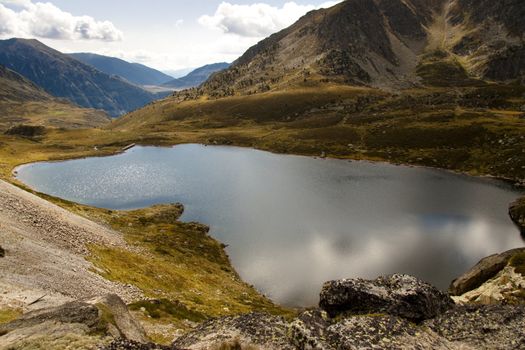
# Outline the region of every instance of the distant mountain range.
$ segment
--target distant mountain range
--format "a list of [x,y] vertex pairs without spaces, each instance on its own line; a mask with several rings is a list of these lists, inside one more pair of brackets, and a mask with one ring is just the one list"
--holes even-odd
[[36,40],[18,39],[0,40],[0,63],[27,78],[53,96],[65,98],[79,106],[104,110],[110,115],[115,117],[143,106],[166,94],[159,95],[148,92],[116,76],[111,76],[98,70],[92,66],[79,61],[67,55],[61,53],[47,46]]
[[1,65],[0,66],[0,131],[4,131],[13,126],[22,124],[27,125],[36,125],[66,128],[97,127],[109,123],[109,117],[102,111],[98,110],[81,108],[72,104],[67,101],[56,98],[50,95],[30,81],[17,73]]
[[224,69],[228,68],[231,64],[224,62],[219,63],[210,64],[196,69],[192,71],[184,77],[173,79],[170,81],[163,84],[163,86],[178,89],[182,89],[196,87],[200,85],[204,82],[213,74]]
[[130,63],[121,59],[90,53],[71,53],[70,56],[84,63],[88,64],[105,73],[111,75],[116,75],[136,85],[161,85],[174,79],[174,78],[157,70],[138,63]]

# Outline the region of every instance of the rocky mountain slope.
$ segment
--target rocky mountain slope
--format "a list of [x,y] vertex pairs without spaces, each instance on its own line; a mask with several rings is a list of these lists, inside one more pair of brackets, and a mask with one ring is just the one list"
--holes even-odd
[[27,79],[5,67],[0,64],[0,131],[5,131],[12,127],[20,124],[46,126],[67,128],[98,127],[109,123],[109,118],[104,112],[91,109],[84,109],[76,106],[64,100],[60,100],[53,97]]
[[130,63],[118,58],[105,56],[91,53],[73,53],[68,55],[90,66],[96,67],[96,69],[109,75],[116,75],[136,85],[161,85],[173,79],[172,77],[152,68],[136,63]]
[[100,109],[104,110],[109,114],[114,117],[143,106],[156,99],[155,95],[116,77],[105,74],[92,67],[48,47],[36,40],[16,39],[0,40],[0,63],[23,76],[42,88],[51,95],[64,98],[82,107]]
[[218,63],[206,65],[202,67],[196,69],[192,71],[185,76],[180,78],[174,79],[164,83],[163,86],[178,89],[185,89],[199,86],[209,78],[213,74],[217,72],[225,69],[229,67],[229,63],[221,62],[223,63]]
[[387,89],[395,89],[426,85],[443,85],[466,86],[480,84],[479,80],[507,81],[522,80],[525,75],[523,34],[524,26],[520,21],[525,11],[525,5],[519,1],[493,2],[489,1],[447,0],[347,0],[333,7],[310,12],[290,27],[269,37],[251,48],[227,70],[216,75],[203,86],[199,93],[217,97],[239,94],[248,94],[289,88],[290,86],[332,82],[350,85],[362,85]]

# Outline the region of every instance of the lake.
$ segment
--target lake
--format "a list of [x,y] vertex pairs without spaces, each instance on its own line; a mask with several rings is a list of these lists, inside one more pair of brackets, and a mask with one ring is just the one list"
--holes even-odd
[[520,195],[519,191],[504,182],[455,174],[439,170],[376,163],[282,155],[244,148],[188,144],[170,148],[150,147],[137,147],[115,156],[32,164],[18,168],[18,178],[36,190],[79,203],[111,209],[132,209],[160,203],[180,202],[185,205],[184,221],[196,221],[209,225],[211,235],[229,246],[227,250],[234,266],[243,279],[277,302],[291,306],[316,305],[322,282],[333,279],[358,277],[373,278],[383,274],[404,273],[415,275],[445,290],[452,280],[485,256],[525,245],[507,213],[509,203]]

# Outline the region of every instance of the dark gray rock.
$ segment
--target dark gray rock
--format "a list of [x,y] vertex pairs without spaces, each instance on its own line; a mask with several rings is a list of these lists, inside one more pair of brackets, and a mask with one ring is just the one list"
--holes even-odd
[[497,275],[501,270],[507,266],[512,256],[521,252],[525,252],[525,248],[518,248],[499,254],[492,255],[484,258],[468,271],[461,276],[455,279],[451,284],[449,288],[449,295],[458,296],[475,289],[481,286],[485,282]]
[[164,346],[152,343],[142,343],[128,340],[124,339],[117,339],[112,342],[108,345],[104,347],[100,348],[100,350],[179,350],[176,348],[168,346]]
[[0,247],[0,258],[6,257],[5,256],[5,250],[1,245]]
[[[261,313],[253,313],[244,315],[220,318],[208,320],[187,334],[176,340],[173,345],[175,348],[210,349],[219,348],[224,344],[232,344],[239,343],[245,346],[266,349],[297,349],[289,341],[288,335],[289,324],[284,318]],[[229,347],[235,350],[236,347]]]
[[474,349],[525,349],[525,306],[521,305],[495,305],[485,306],[471,305],[469,306],[457,307],[448,311],[432,320],[426,322],[423,324],[436,333],[452,342],[467,344]]
[[349,279],[326,282],[322,289],[320,297],[320,307],[326,311],[332,317],[345,313],[362,314],[374,314],[381,313],[399,316],[417,322],[432,318],[453,306],[453,301],[444,293],[427,283],[423,282],[412,276],[395,274],[390,276],[380,277],[375,280]]

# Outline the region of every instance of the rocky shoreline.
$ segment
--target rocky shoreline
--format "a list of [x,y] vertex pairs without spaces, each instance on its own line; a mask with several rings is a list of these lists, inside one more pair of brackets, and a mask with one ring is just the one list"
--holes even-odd
[[[326,282],[320,293],[319,307],[303,311],[291,318],[261,313],[255,313],[211,319],[176,339],[170,347],[148,343],[143,328],[133,318],[120,298],[114,295],[93,299],[70,302],[60,306],[30,312],[11,322],[0,326],[0,349],[21,348],[51,335],[79,345],[78,349],[102,349],[106,350],[197,349],[423,349],[523,349],[525,344],[525,281],[507,294],[501,292],[502,298],[483,298],[478,300],[458,301],[453,295],[465,295],[488,284],[496,294],[494,282],[502,271],[511,270],[520,276],[525,266],[525,247],[485,258],[465,274],[452,282],[448,294],[412,276],[398,274],[380,277],[374,280],[348,279]],[[499,293],[509,285],[499,285]]]

